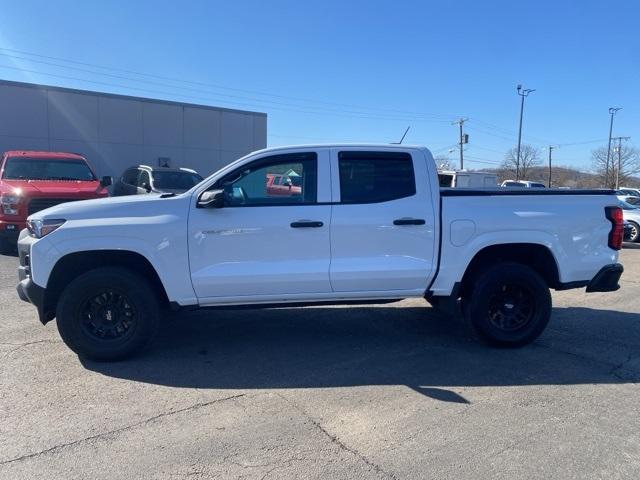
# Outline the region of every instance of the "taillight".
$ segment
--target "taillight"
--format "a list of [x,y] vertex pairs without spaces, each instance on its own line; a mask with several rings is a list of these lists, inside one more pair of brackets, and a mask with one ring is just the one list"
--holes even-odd
[[605,207],[606,218],[611,222],[612,226],[608,240],[608,246],[615,250],[620,250],[622,247],[624,232],[624,228],[623,211],[621,207]]

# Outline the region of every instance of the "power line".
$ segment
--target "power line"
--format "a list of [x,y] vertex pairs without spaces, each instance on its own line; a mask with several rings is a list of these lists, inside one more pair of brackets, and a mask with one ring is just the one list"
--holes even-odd
[[[48,61],[38,60],[0,52],[0,56],[41,64],[63,69],[72,70],[94,75],[102,76],[189,92],[207,94],[198,96],[126,85],[33,70],[12,66],[0,65],[1,68],[57,78],[157,94],[199,100],[212,101],[229,105],[261,109],[265,108],[298,113],[374,120],[449,123],[453,115],[406,111],[376,107],[367,107],[277,94],[231,87],[210,83],[194,81],[84,62],[70,59],[43,55],[31,52],[0,47],[0,51],[12,52],[39,58],[105,70],[189,85],[194,85],[283,99],[290,99],[298,101],[358,109],[362,111],[340,110],[310,105],[293,104],[266,99],[246,97],[239,95],[227,94],[205,89],[190,88],[182,85],[175,85],[122,75],[74,67]],[[485,128],[466,126],[480,133],[511,142],[515,136],[513,132],[505,128],[476,118],[466,119]],[[600,142],[604,140],[591,140],[587,141],[554,144],[558,146],[571,146]],[[500,153],[500,152],[476,145],[477,148]],[[237,99],[242,101],[222,99],[218,97]],[[537,137],[527,136],[528,139],[537,139]],[[385,114],[369,112],[390,112]],[[485,129],[490,128],[495,131],[489,131]],[[245,100],[254,101],[250,104]]]
[[[513,131],[503,127],[498,126],[494,124],[484,121],[478,119],[474,117],[469,119],[471,122],[480,124],[482,126],[490,128],[497,131],[502,134],[515,138],[517,138],[517,134]],[[527,139],[532,140],[539,143],[549,143],[548,140],[535,136],[527,135]]]
[[599,143],[606,141],[608,139],[604,138],[606,139],[597,139],[593,140],[583,141],[568,143],[559,143],[555,144],[556,146],[561,147],[569,146],[582,145],[588,144]]
[[[407,121],[406,118],[397,117],[379,116],[367,114],[348,113],[301,109],[272,106],[259,105],[243,102],[232,101],[216,99],[211,96],[204,96],[188,95],[167,91],[144,88],[95,80],[90,80],[66,75],[56,74],[21,68],[4,65],[0,65],[0,68],[64,79],[94,84],[138,91],[171,96],[175,96],[202,101],[209,101],[213,100],[230,105],[260,109],[264,108],[301,113],[320,115],[337,116],[362,119],[394,121]],[[419,122],[429,122],[448,123],[448,121],[441,120],[409,119],[410,121]]]
[[[203,93],[212,95],[216,97],[224,97],[285,106],[290,107],[308,109],[322,109],[329,113],[346,113],[360,115],[371,115],[371,112],[361,111],[350,111],[330,109],[326,107],[316,107],[308,105],[293,104],[271,100],[243,96],[231,94],[226,94],[213,91],[173,85],[166,83],[140,79],[132,78],[127,76],[109,73],[99,72],[82,68],[72,67],[51,62],[36,60],[0,53],[0,56],[8,57],[46,65],[85,73],[141,83],[198,93]],[[387,116],[391,119],[406,120],[406,117],[401,117],[398,115],[384,115],[385,119]],[[435,119],[419,118],[418,121],[448,122],[446,120],[439,120]],[[382,114],[373,114],[382,117]]]
[[[12,52],[51,60],[124,73],[192,85],[210,87],[226,90],[285,99],[343,107],[382,112],[386,112],[408,116],[414,116],[437,119],[447,122],[458,115],[406,111],[376,107],[367,107],[350,104],[339,103],[277,94],[253,90],[249,90],[225,86],[211,83],[194,81],[130,70],[67,59],[0,47],[0,50]],[[62,68],[72,69],[98,75],[110,76],[145,83],[151,83],[148,81],[88,70],[21,57],[5,53],[0,53],[3,56],[36,63],[46,64]],[[268,100],[257,99],[263,102],[272,102]],[[173,88],[186,88],[178,86],[169,86]],[[303,108],[313,108],[311,105]],[[166,86],[166,84],[158,84]],[[225,94],[215,93],[219,95]]]

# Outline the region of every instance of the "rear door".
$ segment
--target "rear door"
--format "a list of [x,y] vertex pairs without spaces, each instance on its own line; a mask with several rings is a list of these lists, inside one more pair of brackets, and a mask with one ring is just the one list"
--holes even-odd
[[436,210],[429,181],[430,176],[437,174],[428,170],[425,156],[421,150],[366,150],[350,148],[332,150],[332,179],[333,205],[331,227],[331,257],[330,278],[334,292],[379,292],[383,291],[410,294],[420,294],[425,291],[435,271],[435,228]]

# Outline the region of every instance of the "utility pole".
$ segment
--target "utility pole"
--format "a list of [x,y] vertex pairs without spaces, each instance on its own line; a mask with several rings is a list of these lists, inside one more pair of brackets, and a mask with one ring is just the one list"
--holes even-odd
[[551,188],[552,184],[552,152],[555,147],[556,146],[550,145],[548,147],[548,188]]
[[463,133],[463,127],[464,123],[468,118],[461,118],[457,121],[452,123],[452,125],[459,125],[459,146],[460,166],[460,170],[464,170],[464,163],[463,148],[464,144],[467,144],[469,139],[469,135]]
[[607,152],[605,171],[604,180],[604,184],[605,188],[608,188],[609,176],[610,154],[611,149],[612,133],[614,118],[615,114],[622,108],[620,107],[609,107],[610,120],[610,124],[608,145]]
[[526,97],[531,93],[535,91],[535,89],[523,89],[522,85],[518,83],[517,88],[517,93],[521,97],[520,118],[519,123],[518,142],[517,146],[516,167],[516,181],[519,180],[519,174],[521,143],[522,132],[523,114],[525,97]]
[[[620,175],[621,165],[621,161],[622,149],[621,147],[623,139],[625,141],[630,140],[630,137],[616,137],[611,140],[618,140],[618,146],[614,150],[618,155],[617,167],[615,170],[615,189],[618,190],[619,188]],[[612,169],[613,167],[613,163],[612,161]]]

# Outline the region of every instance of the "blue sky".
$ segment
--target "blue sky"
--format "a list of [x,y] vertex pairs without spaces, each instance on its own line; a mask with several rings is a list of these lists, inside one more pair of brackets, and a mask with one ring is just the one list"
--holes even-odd
[[[615,121],[614,135],[631,136],[640,145],[640,36],[637,32],[640,4],[633,1],[459,1],[451,2],[401,1],[164,1],[25,1],[3,2],[0,41],[0,51],[0,78],[262,111],[268,112],[269,145],[341,141],[395,142],[409,124],[411,129],[404,142],[426,144],[436,153],[445,153],[457,142],[457,128],[449,124],[459,116],[469,117],[466,128],[470,136],[465,165],[470,168],[488,167],[502,160],[505,151],[516,143],[519,102],[515,87],[518,82],[537,90],[526,100],[523,141],[539,147],[561,144],[553,153],[556,163],[590,169],[590,150],[607,143],[609,106],[623,106]],[[83,65],[45,57],[70,60],[98,66]]]

